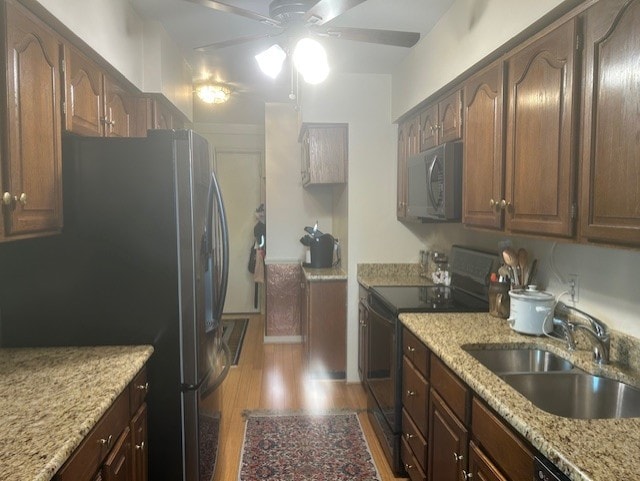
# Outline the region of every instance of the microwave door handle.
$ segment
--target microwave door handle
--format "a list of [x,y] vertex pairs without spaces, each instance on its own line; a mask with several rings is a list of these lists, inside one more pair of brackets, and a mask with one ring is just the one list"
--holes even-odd
[[436,204],[437,202],[434,195],[432,188],[432,182],[433,174],[435,166],[438,161],[438,157],[436,155],[432,161],[429,167],[427,175],[427,190],[431,204],[432,208],[436,210],[438,206]]

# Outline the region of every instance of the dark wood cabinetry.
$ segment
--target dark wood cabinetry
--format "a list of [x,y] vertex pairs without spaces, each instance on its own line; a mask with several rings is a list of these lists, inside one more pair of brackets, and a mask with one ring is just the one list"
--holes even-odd
[[441,99],[427,106],[420,114],[420,151],[424,151],[446,142],[458,140],[462,138],[462,90],[457,90]]
[[94,62],[89,59],[76,48],[67,44],[64,48],[63,70],[64,74],[65,92],[64,110],[65,114],[65,129],[76,134],[89,136],[124,137],[139,136],[136,126],[138,97],[124,88],[105,72]]
[[463,191],[463,223],[469,226],[497,229],[502,229],[504,216],[499,203],[504,197],[504,163],[503,132],[504,62],[500,60],[465,81],[464,86],[464,116],[465,128],[464,132]]
[[57,35],[38,19],[16,2],[9,0],[3,3],[5,40],[4,59],[6,63],[6,74],[3,80],[6,103],[2,105],[3,115],[1,168],[3,233],[4,239],[9,239],[60,232],[62,224],[61,150],[60,41]]
[[397,169],[397,218],[400,220],[407,218],[408,195],[407,161],[410,156],[420,152],[420,138],[421,132],[419,115],[416,115],[398,124]]
[[440,481],[458,481],[466,478],[467,468],[468,432],[463,423],[456,417],[436,391],[432,387],[431,391],[429,425],[430,423],[430,442],[431,446],[429,461],[429,472],[430,479],[436,479]]
[[507,59],[508,111],[507,117],[506,176],[505,194],[506,202],[506,226],[509,231],[571,238],[574,232],[576,157],[576,94],[579,84],[575,78],[577,43],[577,20],[573,19],[522,48]]
[[346,373],[346,280],[310,281],[303,278],[302,285],[303,291],[301,313],[301,332],[305,348],[305,356],[311,372],[320,377],[343,379]]
[[583,239],[590,241],[631,245],[640,245],[640,137],[638,125],[640,108],[640,70],[637,63],[640,53],[640,1],[612,0],[598,2],[584,13],[584,48],[583,75],[584,81],[582,107],[581,193],[580,234]]
[[348,124],[331,124],[303,123],[298,140],[302,146],[302,181],[304,186],[320,184],[341,184],[347,182],[348,136]]
[[369,330],[368,326],[369,314],[369,310],[367,300],[368,291],[360,285],[359,289],[359,293],[360,300],[358,306],[358,318],[359,322],[358,341],[358,372],[360,381],[364,384],[365,383],[368,370],[368,363],[369,349],[368,342]]
[[54,477],[54,481],[148,481],[148,460],[147,409],[145,399],[148,388],[146,381],[146,368],[143,368],[129,385],[118,397]]
[[469,446],[469,471],[471,479],[483,481],[509,481],[495,466],[491,461],[474,442],[471,442]]

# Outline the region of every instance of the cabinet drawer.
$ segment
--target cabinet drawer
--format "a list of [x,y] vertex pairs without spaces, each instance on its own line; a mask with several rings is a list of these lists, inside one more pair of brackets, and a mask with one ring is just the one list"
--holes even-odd
[[468,417],[469,413],[470,391],[468,387],[448,368],[444,364],[438,357],[432,355],[431,360],[430,379],[431,385],[438,393],[446,403],[453,413],[462,421],[464,425],[468,425],[469,421]]
[[416,368],[424,377],[428,379],[429,373],[429,353],[428,349],[412,332],[405,328],[403,330],[403,353],[408,359],[412,361]]
[[534,455],[531,449],[506,425],[483,404],[479,400],[474,398],[472,405],[472,432],[479,445],[510,479],[530,479],[533,468]]
[[426,476],[424,472],[420,467],[413,454],[409,446],[406,441],[402,438],[401,447],[401,456],[403,465],[408,474],[411,481],[426,481]]
[[125,389],[115,401],[86,437],[62,468],[58,472],[55,478],[56,481],[81,481],[90,480],[113,447],[123,431],[129,424],[129,390]]
[[423,471],[427,471],[428,450],[427,449],[426,434],[421,432],[415,424],[405,409],[402,409],[402,436],[410,447],[416,459],[420,465]]
[[130,416],[133,416],[137,411],[144,401],[148,392],[149,387],[147,379],[146,365],[139,372],[132,381],[129,386],[130,392]]
[[406,357],[403,357],[403,371],[402,398],[403,406],[414,421],[419,430],[424,434],[428,433],[427,425],[428,413],[428,399],[429,387],[428,383],[422,376],[413,366]]

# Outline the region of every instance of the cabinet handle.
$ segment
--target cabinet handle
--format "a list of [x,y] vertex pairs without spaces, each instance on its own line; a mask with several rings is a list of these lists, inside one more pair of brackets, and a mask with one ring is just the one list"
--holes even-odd
[[416,436],[410,433],[405,433],[405,437],[408,441],[409,440],[415,437]]
[[470,472],[466,472],[464,469],[462,472],[463,478],[465,481],[471,479],[473,476],[474,475]]
[[416,395],[416,392],[411,390],[407,390],[407,394],[410,398],[411,397]]
[[8,192],[4,192],[2,199],[3,204],[8,206],[12,204],[13,200],[13,199],[12,195]]
[[113,439],[113,435],[109,435],[107,439],[103,438],[99,439],[98,442],[100,444],[107,447],[108,448],[110,447]]
[[135,446],[136,450],[143,450],[145,446],[145,444],[143,440],[139,445],[137,443]]
[[27,196],[25,192],[21,193],[18,199],[17,199],[19,203],[23,206],[26,206],[27,202]]
[[407,347],[408,352],[412,353],[415,352],[415,348],[414,348],[411,346],[407,346]]
[[406,471],[408,471],[414,468],[414,466],[406,463],[404,465]]
[[136,389],[141,390],[148,391],[149,385],[149,383],[147,382],[144,383],[146,384],[136,385]]
[[455,463],[456,462],[460,461],[464,458],[463,457],[462,455],[458,455],[455,451],[453,454]]
[[511,202],[509,202],[504,199],[503,198],[500,202],[500,208],[501,210],[505,210],[511,207]]

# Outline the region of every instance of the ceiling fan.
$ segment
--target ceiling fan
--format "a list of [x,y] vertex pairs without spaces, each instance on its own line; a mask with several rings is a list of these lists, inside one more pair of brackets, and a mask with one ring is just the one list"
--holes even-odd
[[330,27],[325,24],[366,0],[272,0],[269,6],[269,16],[214,0],[184,0],[212,9],[245,17],[273,27],[275,31],[220,41],[210,44],[197,47],[196,50],[203,51],[210,49],[218,49],[278,36],[286,32],[289,34],[331,37],[348,40],[402,47],[412,47],[420,39],[420,34],[415,32],[344,27]]

